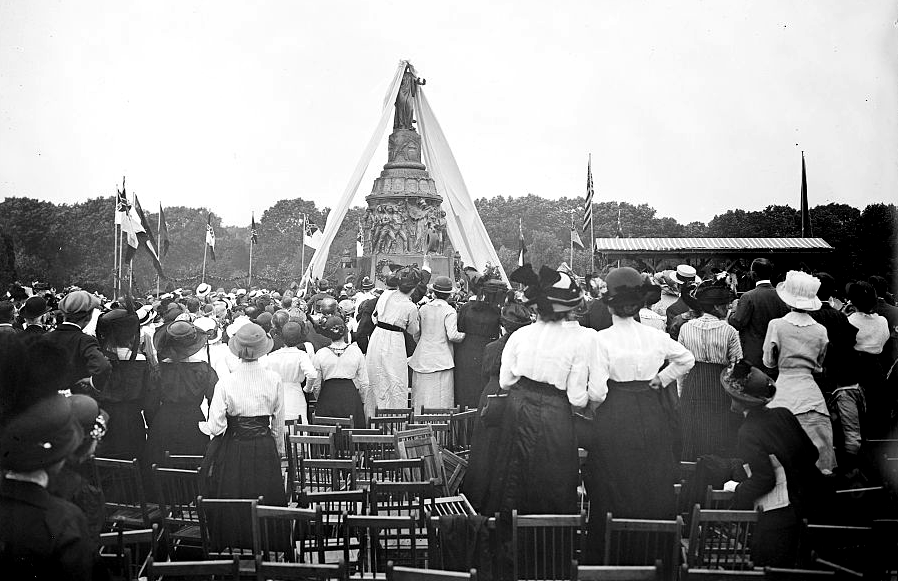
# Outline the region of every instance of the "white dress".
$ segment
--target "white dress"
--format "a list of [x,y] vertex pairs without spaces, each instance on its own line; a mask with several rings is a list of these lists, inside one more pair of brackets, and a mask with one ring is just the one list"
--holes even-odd
[[[366,356],[369,376],[375,405],[379,408],[404,408],[408,407],[409,386],[408,357],[406,353],[404,333],[376,327],[371,336]],[[416,341],[419,337],[419,322],[417,309],[408,296],[398,291],[394,291],[388,295],[382,295],[378,302],[376,317],[371,318],[378,323],[384,323],[406,330]]]
[[262,365],[279,374],[284,391],[285,411],[286,419],[302,418],[305,423],[309,423],[307,404],[302,383],[307,381],[306,390],[311,392],[311,380],[317,377],[317,372],[308,353],[295,346],[293,347],[284,347],[268,354],[262,358]]

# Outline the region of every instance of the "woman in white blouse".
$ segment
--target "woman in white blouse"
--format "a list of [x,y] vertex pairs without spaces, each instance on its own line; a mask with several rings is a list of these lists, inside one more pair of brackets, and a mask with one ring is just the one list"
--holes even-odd
[[885,381],[887,369],[883,369],[880,355],[890,335],[887,319],[874,311],[877,301],[876,292],[872,285],[866,282],[856,282],[849,285],[847,291],[849,300],[856,311],[848,316],[848,320],[858,331],[854,348],[857,360],[856,365],[859,375],[859,383],[863,391],[867,406],[867,425],[861,427],[868,438],[889,437],[893,394],[888,394]]
[[[593,516],[611,512],[617,518],[672,519],[676,510],[674,492],[677,457],[674,442],[679,438],[677,413],[675,408],[676,390],[675,381],[690,370],[696,360],[688,350],[661,331],[639,323],[634,319],[651,288],[635,269],[625,267],[612,270],[605,279],[609,291],[602,297],[612,315],[612,326],[597,333],[596,342],[599,375],[593,380],[598,390],[607,391],[607,398],[598,409],[580,445],[588,450],[585,479]],[[605,518],[592,518],[589,527],[590,538],[603,539]],[[596,560],[601,554],[602,542],[591,543],[587,560]]]
[[538,276],[528,264],[512,273],[511,280],[525,284],[528,303],[535,304],[539,315],[536,322],[520,329],[510,336],[502,353],[498,386],[509,395],[495,444],[495,463],[485,499],[479,510],[484,515],[515,509],[524,514],[569,514],[577,512],[578,458],[572,410],[585,408],[588,402],[600,403],[606,394],[597,381],[597,364],[594,345],[595,331],[579,325],[574,318],[583,294],[577,283],[564,273],[543,266]]
[[[264,504],[286,506],[286,496],[280,466],[280,457],[284,455],[284,412],[283,391],[278,374],[263,367],[258,359],[271,350],[273,342],[259,325],[247,322],[229,339],[228,347],[241,360],[234,370],[218,382],[210,405],[208,421],[200,423],[200,429],[208,435],[215,436],[207,451],[203,464],[204,472],[209,478],[208,496],[214,498],[251,498],[264,497]],[[243,531],[248,525],[233,514],[234,518],[221,525]]]
[[311,359],[317,375],[310,379],[311,388],[318,394],[315,413],[319,416],[336,417],[352,417],[354,427],[364,428],[367,424],[363,397],[368,398],[370,394],[368,372],[364,355],[355,343],[347,344],[345,340],[347,330],[344,320],[337,316],[330,316],[325,323],[321,333],[332,340],[331,344],[318,350]]
[[281,334],[285,347],[271,352],[263,358],[263,364],[269,369],[279,374],[284,391],[285,411],[285,419],[290,420],[295,420],[299,418],[304,422],[308,423],[309,419],[305,392],[311,392],[310,380],[317,376],[317,372],[311,360],[311,344],[307,343],[304,350],[299,347],[303,339],[303,327],[297,322],[288,322],[282,327]]

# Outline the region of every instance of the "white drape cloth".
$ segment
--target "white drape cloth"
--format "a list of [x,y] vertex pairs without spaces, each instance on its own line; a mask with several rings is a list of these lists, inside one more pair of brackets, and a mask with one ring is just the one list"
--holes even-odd
[[[454,247],[458,250],[465,265],[472,266],[482,271],[488,263],[498,267],[504,281],[509,281],[467,189],[457,164],[440,126],[420,86],[416,92],[415,110],[426,165],[435,182],[437,190],[443,197],[442,209],[446,212],[448,235]],[[331,244],[354,199],[361,181],[385,132],[394,109],[394,105],[408,61],[400,61],[385,99],[380,120],[359,161],[338,203],[328,216],[320,246],[316,251],[310,263],[308,271],[314,278],[322,278]]]

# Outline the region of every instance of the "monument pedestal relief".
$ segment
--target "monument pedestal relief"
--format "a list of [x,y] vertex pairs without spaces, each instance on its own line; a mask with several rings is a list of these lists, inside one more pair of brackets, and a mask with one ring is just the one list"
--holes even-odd
[[359,270],[361,275],[367,274],[382,287],[391,264],[422,266],[426,254],[429,258],[433,276],[444,275],[455,278],[455,253],[446,231],[446,215],[441,206],[443,200],[436,190],[435,184],[421,160],[421,137],[414,127],[414,101],[418,85],[425,83],[406,68],[396,100],[393,131],[388,138],[388,160],[366,199],[367,206],[363,227],[367,235],[364,241],[364,254],[360,261]]

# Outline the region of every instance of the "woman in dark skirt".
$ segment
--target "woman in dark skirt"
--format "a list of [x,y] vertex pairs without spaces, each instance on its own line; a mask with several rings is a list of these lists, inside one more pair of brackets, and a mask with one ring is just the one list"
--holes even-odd
[[582,432],[584,437],[580,443],[588,452],[584,478],[591,504],[587,560],[597,563],[602,556],[605,516],[609,512],[619,518],[672,519],[675,513],[674,485],[676,474],[676,462],[672,443],[676,438],[675,381],[693,366],[694,358],[690,352],[663,332],[638,322],[634,319],[650,290],[649,284],[633,268],[623,267],[611,271],[606,278],[608,292],[602,297],[612,314],[612,327],[598,332],[596,342],[600,377],[595,379],[602,389],[607,387],[607,398],[595,412],[594,418]]
[[354,427],[363,428],[367,426],[363,398],[369,396],[369,388],[368,372],[365,357],[355,343],[346,344],[346,326],[342,318],[333,315],[326,320],[322,333],[331,340],[331,344],[318,350],[311,360],[318,373],[316,378],[310,380],[313,389],[317,392],[316,415],[327,417],[353,417]]
[[[486,498],[493,465],[495,461],[495,436],[498,430],[494,427],[487,427],[478,414],[474,422],[471,452],[468,461],[468,467],[461,488],[473,507],[480,513]],[[494,395],[500,391],[499,378],[502,353],[508,340],[515,331],[532,322],[530,309],[523,305],[515,303],[506,306],[502,309],[501,324],[505,334],[499,339],[488,344],[485,348],[483,358],[483,380],[486,384],[480,397],[479,409],[483,409],[489,395]]]
[[738,331],[727,323],[728,308],[736,296],[727,284],[726,278],[715,278],[700,283],[694,292],[694,297],[701,314],[698,318],[689,320],[680,328],[678,341],[694,355],[696,363],[684,379],[679,406],[683,436],[682,460],[695,461],[702,455],[712,454],[725,458],[734,458],[738,431],[742,418],[730,409],[730,399],[720,384],[719,378],[722,371],[743,358]]
[[455,405],[459,405],[474,408],[478,406],[484,383],[482,374],[484,350],[487,344],[497,339],[500,334],[500,306],[503,302],[507,286],[497,275],[487,274],[471,282],[477,293],[477,300],[470,300],[460,307],[457,318],[457,330],[466,334],[465,338],[454,346],[454,379]]
[[107,433],[97,447],[96,456],[129,460],[136,458],[142,461],[147,437],[146,423],[152,423],[154,409],[144,410],[144,403],[153,385],[152,374],[141,341],[138,314],[122,309],[113,309],[99,317],[97,324],[97,337],[101,347],[112,365],[111,375],[101,391],[96,394],[96,400],[109,416]]
[[[217,385],[209,410],[209,420],[200,424],[200,430],[214,437],[210,444],[203,462],[203,471],[207,478],[208,489],[206,493],[209,498],[227,498],[254,499],[263,496],[262,503],[267,505],[286,506],[286,495],[279,461],[284,454],[284,394],[279,375],[263,367],[258,359],[269,352],[273,346],[273,341],[260,326],[254,323],[246,323],[229,340],[228,347],[240,360],[235,369]],[[245,515],[222,512],[216,522],[210,522],[213,535],[220,539],[226,538],[242,547],[251,540],[251,529]]]
[[577,307],[582,303],[582,290],[569,276],[543,266],[538,276],[529,264],[513,272],[511,280],[525,284],[528,302],[536,304],[538,315],[536,322],[518,330],[509,337],[501,356],[499,386],[508,392],[508,400],[494,444],[492,475],[479,513],[490,516],[498,511],[505,513],[515,509],[522,514],[577,514],[578,455],[571,408],[584,408],[590,400],[597,403],[605,397],[596,383],[598,373],[595,345],[595,331],[579,325],[575,319]]
[[162,464],[166,450],[174,454],[193,455],[203,455],[209,442],[208,436],[202,433],[198,427],[199,422],[205,420],[201,407],[204,398],[211,402],[218,377],[205,358],[206,335],[188,321],[175,321],[157,330],[153,340],[160,360],[159,371],[159,408],[150,426],[145,457],[145,465]]

